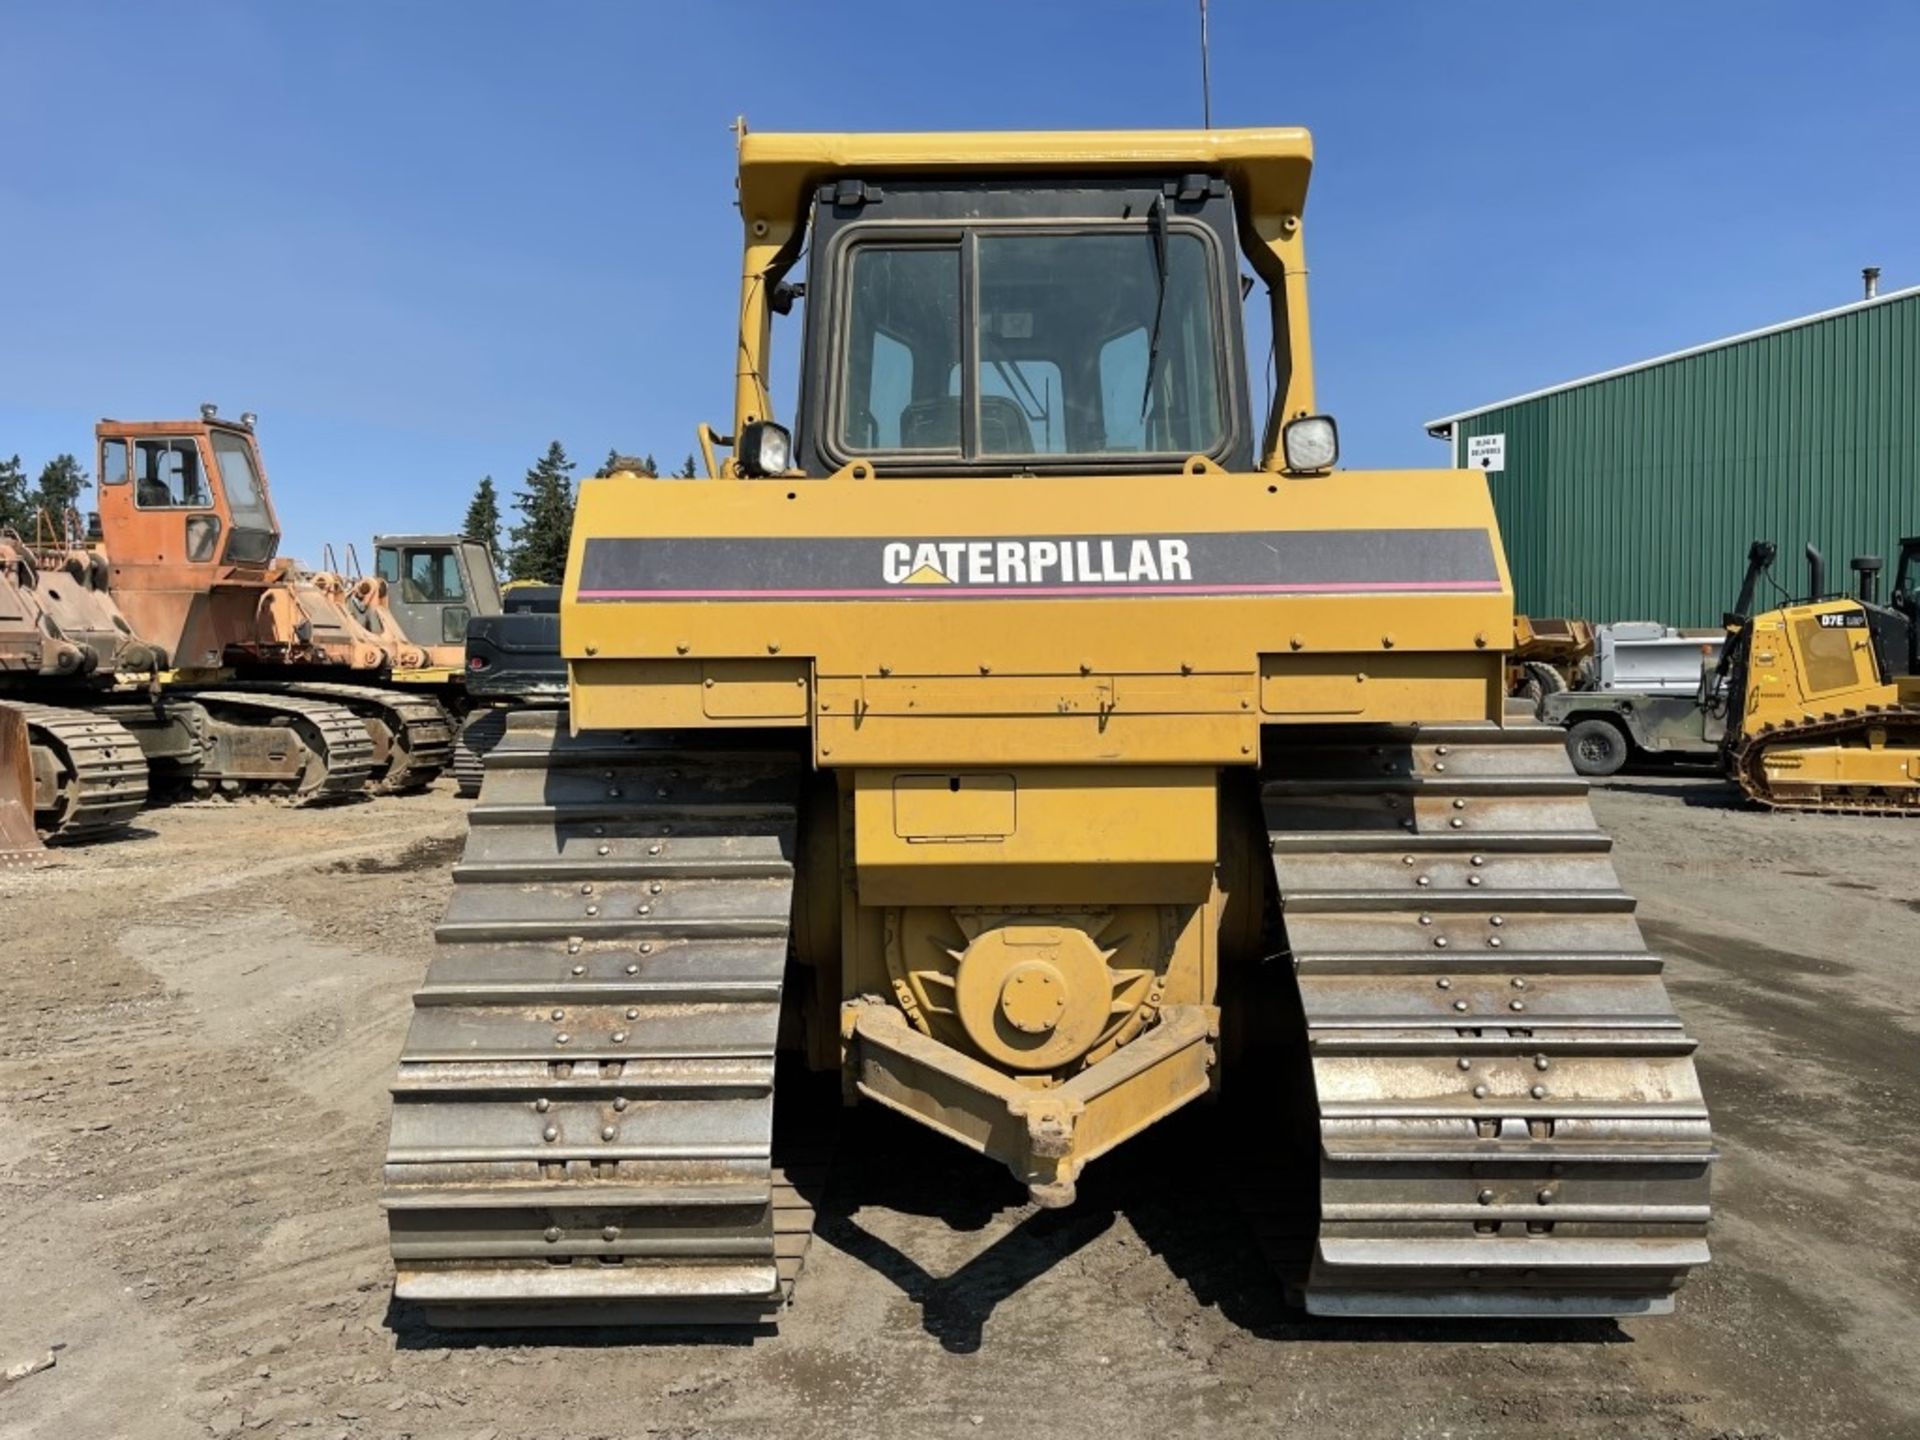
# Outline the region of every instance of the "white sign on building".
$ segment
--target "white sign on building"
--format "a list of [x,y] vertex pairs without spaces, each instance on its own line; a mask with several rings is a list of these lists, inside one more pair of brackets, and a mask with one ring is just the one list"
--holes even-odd
[[1503,472],[1505,468],[1506,437],[1504,432],[1467,437],[1467,461],[1469,466],[1488,472]]

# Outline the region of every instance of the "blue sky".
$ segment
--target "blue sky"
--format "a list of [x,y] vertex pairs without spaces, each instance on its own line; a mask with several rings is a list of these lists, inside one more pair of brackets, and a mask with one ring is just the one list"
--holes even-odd
[[[1192,126],[1200,117],[1195,0],[743,3],[57,4],[0,0],[8,104],[0,144],[0,454],[88,453],[95,418],[188,415],[202,399],[255,411],[291,553],[316,560],[322,542],[456,524],[481,473],[512,484],[556,436],[589,469],[610,446],[678,462],[698,420],[727,418],[737,237],[728,122],[744,111],[756,130]],[[1920,282],[1920,190],[1907,171],[1920,122],[1920,5],[1387,3],[1212,0],[1215,123],[1308,125],[1319,156],[1307,217],[1321,404],[1339,416],[1349,465],[1443,464],[1419,422],[1439,413],[1855,299],[1862,264],[1882,264],[1887,288]]]

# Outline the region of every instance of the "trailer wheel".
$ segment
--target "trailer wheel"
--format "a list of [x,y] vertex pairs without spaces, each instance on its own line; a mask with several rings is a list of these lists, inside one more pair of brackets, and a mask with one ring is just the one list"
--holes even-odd
[[1567,732],[1566,747],[1575,769],[1581,775],[1599,777],[1610,776],[1622,769],[1631,753],[1631,746],[1627,736],[1618,726],[1606,719],[1588,718],[1576,722]]

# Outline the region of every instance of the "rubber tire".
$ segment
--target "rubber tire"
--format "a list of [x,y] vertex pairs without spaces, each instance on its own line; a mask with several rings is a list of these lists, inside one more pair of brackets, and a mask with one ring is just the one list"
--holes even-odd
[[1628,736],[1621,728],[1609,720],[1592,717],[1575,722],[1567,731],[1566,748],[1576,771],[1583,776],[1596,777],[1610,776],[1620,771],[1631,756],[1632,746]]

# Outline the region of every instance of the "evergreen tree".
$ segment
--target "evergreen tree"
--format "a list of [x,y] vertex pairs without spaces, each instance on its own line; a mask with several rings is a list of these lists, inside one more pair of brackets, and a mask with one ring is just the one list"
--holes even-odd
[[695,458],[690,452],[686,457],[681,468],[676,473],[674,478],[685,479],[699,478]]
[[31,537],[31,510],[25,476],[18,454],[0,463],[0,527]]
[[522,492],[513,503],[525,520],[512,527],[513,550],[510,568],[513,578],[559,584],[564,574],[573,521],[574,505],[572,473],[575,467],[558,440],[552,441],[544,457],[527,473]]
[[69,512],[75,510],[80,495],[90,482],[88,474],[72,454],[60,454],[46,464],[41,471],[31,503],[34,515],[44,514],[48,523],[63,530]]
[[657,477],[659,473],[654,456],[649,452],[641,462],[641,473],[649,477]]
[[494,556],[499,557],[501,553],[501,517],[495,485],[491,476],[487,475],[479,482],[463,523],[462,532],[468,539],[484,544]]

